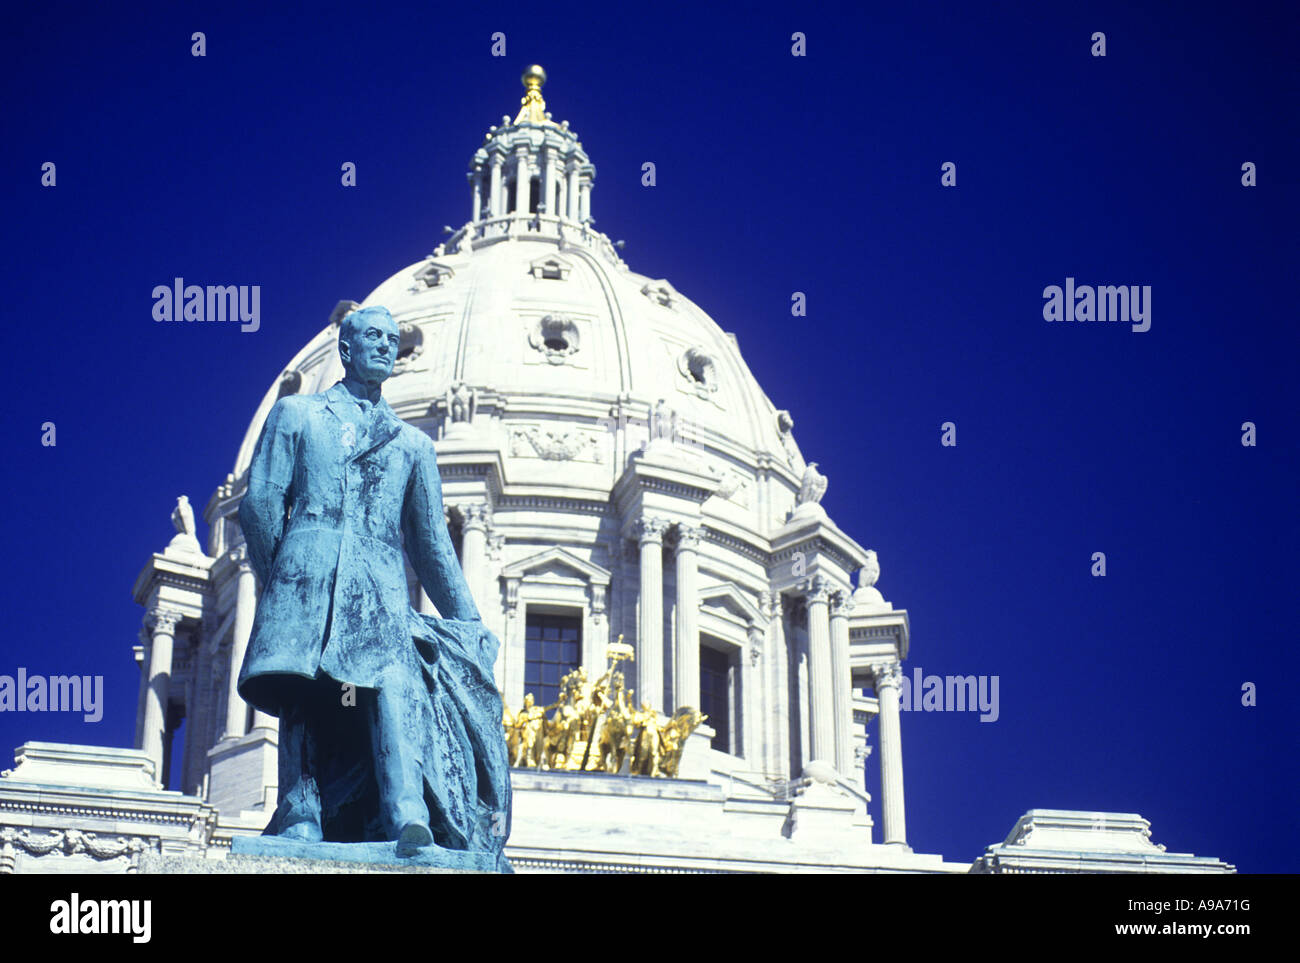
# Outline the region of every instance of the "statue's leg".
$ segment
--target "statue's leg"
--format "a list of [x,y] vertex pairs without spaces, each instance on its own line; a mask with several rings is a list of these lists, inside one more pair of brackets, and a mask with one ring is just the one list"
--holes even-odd
[[398,855],[406,855],[434,841],[429,826],[429,814],[424,795],[424,773],[420,755],[421,733],[415,732],[410,708],[417,700],[430,698],[410,672],[395,671],[386,674],[381,680],[371,704],[370,728],[374,755],[375,772],[384,819],[389,838],[398,841]]
[[316,778],[317,746],[312,707],[308,699],[302,697],[283,709],[280,721],[278,763],[279,783],[279,803],[273,822],[282,837],[312,842],[322,841],[320,792]]

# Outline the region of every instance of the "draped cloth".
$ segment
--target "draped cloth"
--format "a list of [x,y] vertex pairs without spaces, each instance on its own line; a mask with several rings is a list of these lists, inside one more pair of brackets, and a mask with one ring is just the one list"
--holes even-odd
[[[503,852],[511,821],[511,791],[507,753],[502,726],[502,699],[495,686],[493,668],[500,641],[478,621],[443,619],[409,609],[412,644],[397,654],[378,680],[385,697],[401,699],[400,738],[418,757],[436,847],[489,855],[499,872],[513,871]],[[337,682],[317,677],[326,683],[317,689],[329,703],[314,736],[321,748],[317,753],[322,828],[326,841],[370,842],[386,840],[369,730],[358,709],[372,714],[379,695],[375,690],[357,689],[355,706],[339,705]],[[281,814],[279,810],[264,833],[275,835]]]
[[503,702],[494,680],[494,665],[500,643],[480,622],[437,618],[411,610],[414,650],[428,697],[417,705],[423,738],[421,755],[425,768],[426,797],[431,795],[430,813],[435,842],[448,848],[495,853],[502,871],[510,868],[503,851],[510,830],[511,790],[507,750],[502,726]]

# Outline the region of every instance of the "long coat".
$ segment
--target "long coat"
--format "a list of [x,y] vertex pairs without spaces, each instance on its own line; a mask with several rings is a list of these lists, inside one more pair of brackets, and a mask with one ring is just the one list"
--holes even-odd
[[318,669],[338,682],[376,689],[382,671],[408,660],[412,647],[412,616],[403,559],[403,542],[416,575],[444,619],[480,620],[446,528],[434,444],[427,435],[399,419],[381,398],[365,424],[353,425],[347,389],[340,382],[322,394],[283,397],[272,407],[254,452],[239,518],[251,563],[263,587],[238,685],[241,696],[256,707],[277,715],[285,676],[316,677]]

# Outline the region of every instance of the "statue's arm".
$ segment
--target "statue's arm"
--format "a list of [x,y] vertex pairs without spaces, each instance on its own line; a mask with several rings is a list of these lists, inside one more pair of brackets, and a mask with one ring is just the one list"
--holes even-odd
[[407,554],[421,585],[442,617],[463,620],[480,620],[480,615],[455,553],[444,517],[440,475],[437,468],[435,451],[432,441],[423,436],[407,488],[402,521]]
[[259,580],[264,586],[268,580],[278,545],[283,535],[293,480],[299,420],[288,398],[277,401],[270,411],[257,443],[249,471],[247,490],[241,502],[238,515],[250,562]]

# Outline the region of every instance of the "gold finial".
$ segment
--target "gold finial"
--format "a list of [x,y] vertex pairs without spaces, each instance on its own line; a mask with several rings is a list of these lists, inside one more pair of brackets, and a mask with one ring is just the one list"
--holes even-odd
[[534,64],[527,67],[520,77],[526,91],[525,95],[521,100],[521,109],[515,119],[514,124],[524,123],[539,124],[548,123],[546,116],[546,105],[541,93],[541,88],[546,81],[545,70],[539,65]]

